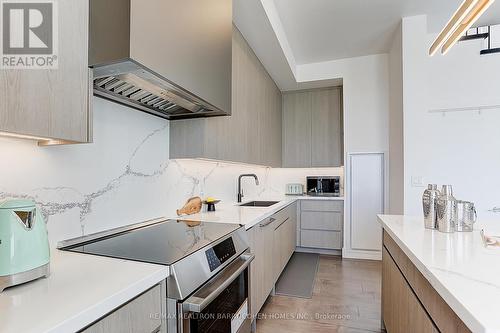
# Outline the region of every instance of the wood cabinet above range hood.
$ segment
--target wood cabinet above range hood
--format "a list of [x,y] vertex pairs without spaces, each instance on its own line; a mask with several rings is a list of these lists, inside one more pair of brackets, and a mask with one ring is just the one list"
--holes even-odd
[[230,115],[231,111],[231,80],[232,0],[226,0],[90,0],[90,21],[89,66],[94,70],[94,94],[170,120]]

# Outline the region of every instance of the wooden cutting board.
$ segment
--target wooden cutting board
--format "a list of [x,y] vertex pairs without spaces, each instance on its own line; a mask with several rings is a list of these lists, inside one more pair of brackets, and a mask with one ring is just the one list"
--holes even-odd
[[198,197],[193,197],[188,199],[184,206],[176,211],[178,216],[185,215],[190,215],[195,214],[201,211],[202,206],[202,202],[201,198],[197,196]]

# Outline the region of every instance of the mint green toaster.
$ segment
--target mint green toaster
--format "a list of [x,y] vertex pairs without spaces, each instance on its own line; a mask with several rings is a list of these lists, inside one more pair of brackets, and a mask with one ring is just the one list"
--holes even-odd
[[10,199],[8,200],[0,201],[0,293],[6,288],[28,282],[49,275],[49,267],[50,255],[47,230],[41,214],[36,208],[35,202],[28,200]]

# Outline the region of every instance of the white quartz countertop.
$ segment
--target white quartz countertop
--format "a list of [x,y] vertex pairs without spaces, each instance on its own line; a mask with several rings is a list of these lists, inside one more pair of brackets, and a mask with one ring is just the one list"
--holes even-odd
[[[169,273],[168,267],[119,259],[68,252],[53,249],[51,255],[51,276],[7,289],[0,294],[0,333],[22,333],[74,332],[84,328],[168,277]],[[260,199],[280,202],[269,207],[242,207],[235,203],[218,203],[216,212],[204,212],[182,217],[187,220],[210,222],[233,223],[244,225],[247,230],[269,216],[298,200],[344,200],[344,197],[324,197],[288,196],[275,199]]]
[[[344,197],[329,197],[297,196],[287,196],[273,199],[256,199],[260,201],[279,201],[278,203],[268,207],[246,207],[240,206],[241,203],[229,202],[221,202],[216,205],[216,211],[212,212],[205,211],[207,205],[204,205],[203,210],[199,213],[180,217],[176,216],[169,217],[173,219],[183,219],[193,221],[228,223],[233,223],[243,225],[248,230],[261,221],[269,217],[280,210],[293,203],[299,200],[326,200],[343,201]],[[244,200],[242,203],[253,201],[254,200]]]
[[75,332],[85,327],[168,277],[168,268],[163,266],[75,253],[52,250],[51,261],[51,274],[48,278],[44,278],[22,285],[7,289],[0,294],[0,333],[16,333]]
[[472,332],[487,333],[500,332],[500,307],[497,302],[500,298],[500,248],[485,248],[480,235],[480,229],[484,227],[487,234],[498,235],[500,230],[500,214],[497,218],[478,220],[474,232],[445,234],[434,230],[428,230],[424,228],[423,218],[387,215],[379,215],[379,221],[413,263],[441,296]]

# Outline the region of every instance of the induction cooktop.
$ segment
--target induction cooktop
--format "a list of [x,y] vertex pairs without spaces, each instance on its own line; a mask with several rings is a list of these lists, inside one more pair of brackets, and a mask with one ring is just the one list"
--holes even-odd
[[62,250],[80,253],[124,259],[164,265],[171,265],[210,244],[243,227],[238,224],[220,223],[210,223],[182,220],[166,220],[161,222],[125,231],[73,245],[60,248]]

